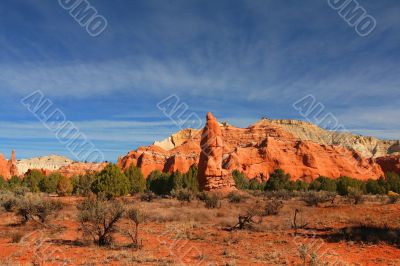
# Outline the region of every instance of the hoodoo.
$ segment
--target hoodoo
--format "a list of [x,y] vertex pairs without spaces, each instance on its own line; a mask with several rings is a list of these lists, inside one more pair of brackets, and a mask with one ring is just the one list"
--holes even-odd
[[222,192],[230,191],[235,189],[235,184],[230,171],[225,170],[222,165],[223,159],[223,141],[221,129],[219,124],[215,117],[210,112],[207,115],[207,121],[205,127],[202,132],[200,145],[201,149],[199,164],[198,180],[201,188],[206,191],[224,191]]

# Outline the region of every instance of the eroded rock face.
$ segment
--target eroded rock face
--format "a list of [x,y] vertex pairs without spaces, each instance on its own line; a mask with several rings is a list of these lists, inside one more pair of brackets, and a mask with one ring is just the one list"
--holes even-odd
[[9,179],[10,177],[10,172],[8,166],[8,162],[5,158],[4,155],[0,154],[0,176],[6,179]]
[[13,149],[11,155],[9,162],[8,160],[8,166],[10,173],[11,176],[18,176],[19,174],[19,172],[16,163],[17,165],[16,155],[15,157],[15,152]]
[[103,170],[107,165],[107,163],[87,163],[75,162],[71,164],[66,166],[61,167],[57,172],[58,172],[63,175],[70,178],[70,177],[82,175],[86,174],[88,172],[99,172]]
[[8,162],[2,154],[0,154],[0,176],[1,176],[6,179],[8,179],[12,177],[13,176],[18,176],[18,170],[16,166],[16,161],[15,152],[13,149],[12,151],[10,159]]
[[380,165],[384,172],[394,172],[400,174],[400,155],[392,155],[394,156],[389,156],[381,157],[377,158],[376,162]]
[[207,191],[230,191],[234,189],[235,185],[234,181],[230,172],[223,168],[223,160],[224,144],[221,130],[218,122],[212,114],[208,112],[207,117],[207,121],[202,133],[200,145],[201,146],[201,150],[199,163],[198,178],[201,189]]
[[18,169],[19,174],[24,174],[30,169],[42,169],[51,171],[55,171],[60,169],[62,167],[69,165],[73,163],[73,161],[66,157],[55,155],[51,155],[47,156],[34,158],[18,160],[16,164]]
[[348,132],[343,133],[339,132],[325,130],[313,124],[307,122],[295,120],[267,120],[272,124],[280,126],[300,140],[305,141],[311,141],[319,144],[332,145],[339,145],[356,151],[366,158],[376,158],[393,154],[400,154],[400,144],[398,140],[383,140],[373,137],[355,135]]
[[[279,122],[279,123],[264,119],[246,128],[238,128],[227,124],[219,125],[223,145],[217,149],[218,153],[222,150],[222,170],[232,171],[236,169],[243,172],[250,178],[268,178],[270,173],[279,168],[291,174],[293,179],[312,179],[321,175],[334,178],[344,175],[365,180],[369,178],[378,179],[383,173],[381,167],[370,158],[362,156],[360,152],[354,151],[339,145],[331,145],[325,144],[321,141],[303,140],[299,137],[300,132],[295,135]],[[200,144],[201,140],[201,131],[191,130],[190,134],[185,133],[179,134],[181,144],[169,150],[164,149],[156,145],[141,148],[131,152],[117,162],[122,169],[129,167],[132,163],[141,167],[146,177],[152,170],[177,171],[186,172],[192,163],[198,165],[201,152]],[[184,142],[184,136],[189,136],[186,140]]]

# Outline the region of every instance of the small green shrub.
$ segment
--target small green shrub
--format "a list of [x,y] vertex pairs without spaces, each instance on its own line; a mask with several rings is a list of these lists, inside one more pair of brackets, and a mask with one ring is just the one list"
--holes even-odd
[[194,196],[192,191],[188,189],[177,189],[179,190],[174,190],[172,194],[181,202],[191,202],[193,200]]
[[148,192],[143,193],[140,198],[142,202],[143,201],[148,202],[152,202],[153,200],[157,198],[157,196],[152,192],[148,191]]
[[358,191],[363,194],[365,193],[366,189],[365,187],[366,185],[363,181],[355,179],[350,177],[342,176],[337,181],[337,191],[340,195],[345,196],[349,195],[350,191]]
[[151,191],[158,195],[169,195],[173,188],[173,182],[171,182],[170,175],[166,173],[164,173],[158,170],[154,170],[156,171],[151,172],[147,179],[147,188]]
[[205,204],[205,207],[209,209],[213,209],[221,207],[220,199],[218,195],[214,193],[207,193],[204,195],[206,195],[204,200]]
[[57,173],[51,173],[51,174],[47,176],[42,176],[44,177],[40,180],[39,185],[40,191],[46,193],[56,193],[58,183],[62,176],[61,174]]
[[135,248],[140,248],[143,246],[140,240],[139,239],[139,225],[145,222],[146,218],[146,216],[142,211],[137,208],[132,208],[127,211],[127,216],[128,220],[134,224],[134,228],[128,230],[127,232],[131,239],[133,243],[132,243]]
[[392,191],[390,191],[388,192],[389,202],[390,204],[394,204],[396,203],[400,200],[400,196],[399,194]]
[[273,199],[274,200],[269,200],[266,205],[265,208],[264,216],[277,215],[279,214],[279,212],[283,207],[283,203],[281,200]]
[[130,189],[129,181],[127,177],[121,171],[117,166],[113,164],[108,164],[102,171],[96,175],[96,180],[92,183],[91,188],[94,193],[98,194],[101,192],[105,193],[108,198],[123,196],[128,194]]
[[44,178],[45,176],[41,171],[37,170],[29,170],[25,175],[23,181],[22,180],[23,185],[24,185],[29,188],[31,192],[40,192],[40,187],[39,185]]
[[234,203],[239,203],[243,201],[244,197],[239,193],[235,191],[233,191],[228,194],[228,196],[229,202]]
[[290,190],[290,181],[291,177],[290,175],[285,173],[282,169],[278,169],[271,173],[269,178],[267,182],[266,183],[265,190],[271,191],[284,190]]
[[92,192],[91,188],[92,184],[96,179],[96,173],[92,172],[87,172],[86,174],[72,177],[71,182],[72,180],[73,190],[73,194],[76,195],[83,196],[87,196],[91,194]]
[[18,198],[16,209],[16,213],[21,219],[21,223],[23,224],[30,220],[36,221],[42,224],[46,223],[49,217],[57,214],[63,207],[62,202],[46,199],[37,194],[27,194],[19,199]]
[[347,196],[349,200],[355,204],[356,205],[363,203],[365,198],[364,199],[363,191],[355,187],[349,187]]
[[57,184],[56,191],[59,196],[64,196],[71,195],[73,191],[73,185],[70,179],[65,176],[63,176],[61,175],[59,179]]
[[309,206],[317,206],[320,204],[321,204],[329,202],[333,202],[336,196],[336,193],[332,192],[322,191],[317,192],[315,191],[310,191],[303,195],[302,200]]
[[3,207],[5,211],[9,212],[13,212],[15,207],[16,207],[17,203],[17,198],[14,194],[10,193],[5,193],[0,196],[0,203],[2,207]]
[[312,181],[309,187],[310,190],[321,191],[336,192],[337,190],[337,183],[334,179],[322,176],[319,177]]
[[80,223],[80,227],[83,232],[84,238],[91,238],[94,242],[100,246],[104,246],[112,244],[113,240],[113,236],[117,229],[116,224],[123,216],[125,209],[121,202],[114,200],[106,200],[102,198],[89,198],[85,199],[83,203],[77,207],[78,209],[78,219]]
[[249,189],[249,180],[244,174],[237,170],[234,170],[232,173],[233,178],[235,183],[235,185],[237,189],[244,190]]
[[146,181],[142,173],[141,169],[133,164],[125,171],[125,175],[128,179],[130,184],[130,193],[133,194],[141,193],[145,191],[146,189]]

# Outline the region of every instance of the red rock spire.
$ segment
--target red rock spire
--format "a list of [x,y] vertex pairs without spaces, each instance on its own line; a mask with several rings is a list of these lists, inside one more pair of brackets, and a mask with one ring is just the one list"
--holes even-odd
[[230,173],[222,168],[223,148],[223,142],[221,129],[216,118],[209,112],[207,115],[207,121],[202,133],[201,142],[201,152],[200,156],[198,178],[202,190],[209,191],[231,191],[235,189],[233,179]]

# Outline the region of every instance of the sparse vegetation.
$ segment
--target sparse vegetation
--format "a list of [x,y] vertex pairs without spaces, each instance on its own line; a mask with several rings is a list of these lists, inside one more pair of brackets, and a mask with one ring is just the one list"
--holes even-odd
[[321,204],[329,202],[332,204],[334,203],[334,200],[336,196],[336,193],[332,192],[322,191],[317,192],[315,191],[311,191],[306,193],[305,193],[302,198],[303,201],[309,206],[318,206]]
[[265,211],[264,215],[267,216],[274,215],[278,215],[279,211],[283,208],[283,203],[281,200],[273,199],[268,201],[265,206]]
[[139,239],[139,225],[143,223],[145,221],[146,217],[144,213],[140,210],[139,209],[134,207],[135,208],[130,208],[127,212],[127,218],[128,218],[130,222],[134,224],[133,228],[128,229],[128,234],[130,237],[133,243],[133,247],[137,248],[141,248],[142,247],[142,243]]
[[238,192],[237,191],[233,191],[228,194],[228,196],[229,202],[234,203],[239,203],[243,201],[244,200],[244,196]]
[[58,201],[43,198],[43,197],[37,194],[26,194],[25,196],[17,198],[17,203],[15,209],[16,214],[21,218],[21,223],[24,224],[30,220],[31,220],[45,226],[45,224],[48,220],[48,218],[54,216],[63,208],[62,204]]
[[142,173],[141,169],[136,166],[133,163],[125,172],[125,176],[128,178],[130,186],[130,193],[132,194],[143,193],[146,189],[146,181]]
[[113,235],[116,231],[116,225],[118,221],[122,218],[125,210],[123,205],[120,201],[114,200],[110,200],[104,199],[100,197],[92,197],[84,200],[82,204],[78,206],[79,214],[78,212],[78,217],[84,237],[89,237],[96,243],[100,246],[104,246],[112,244],[113,240]]
[[205,205],[206,208],[211,209],[219,208],[221,205],[220,199],[218,195],[215,193],[201,193],[199,197],[200,200],[204,201]]
[[192,201],[194,197],[194,195],[192,191],[188,189],[186,189],[180,188],[182,189],[174,190],[172,194],[181,202],[188,202],[188,203]]
[[75,176],[72,178],[73,192],[74,195],[84,196],[88,196],[92,192],[91,188],[92,184],[96,179],[96,174],[92,172],[87,172],[86,174],[78,176]]
[[101,193],[105,193],[105,195],[109,198],[127,195],[129,193],[130,187],[128,178],[125,175],[117,166],[113,164],[108,164],[102,171],[96,175],[96,179],[94,181],[91,186],[92,191],[97,194]]

